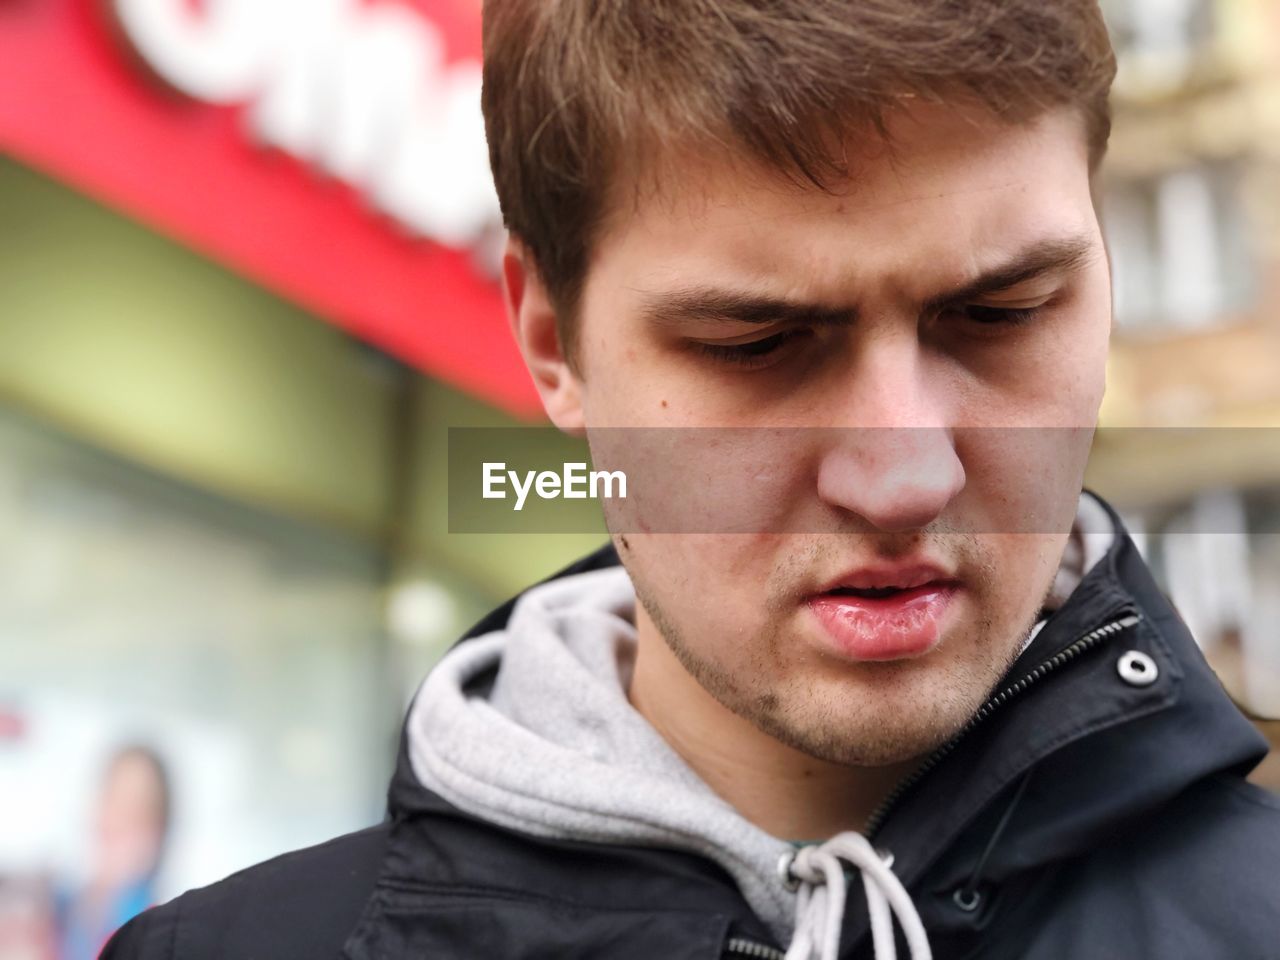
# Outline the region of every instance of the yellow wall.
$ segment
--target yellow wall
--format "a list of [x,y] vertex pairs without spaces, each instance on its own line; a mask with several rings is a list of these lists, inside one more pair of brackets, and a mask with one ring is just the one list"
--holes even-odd
[[390,391],[337,331],[190,252],[9,161],[0,161],[0,181],[4,226],[0,233],[0,396],[108,448],[180,478],[358,530],[371,530],[384,510]]
[[389,371],[343,333],[171,241],[9,160],[0,158],[0,400],[155,471],[215,492],[377,541],[390,539],[402,553],[397,569],[460,577],[491,596],[505,596],[599,544],[603,536],[447,535],[444,455],[449,425],[511,426],[514,422],[480,402],[421,377],[413,394],[407,463],[408,495],[393,509],[397,387]]

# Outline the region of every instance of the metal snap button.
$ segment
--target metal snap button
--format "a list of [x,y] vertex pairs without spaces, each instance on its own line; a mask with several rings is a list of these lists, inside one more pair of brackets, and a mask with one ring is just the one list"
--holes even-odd
[[958,908],[965,912],[973,912],[979,908],[981,901],[981,895],[979,891],[975,889],[967,889],[962,887],[955,890],[953,894],[953,901]]
[[1145,653],[1135,650],[1130,650],[1122,655],[1117,662],[1117,670],[1122,680],[1132,686],[1139,687],[1149,686],[1157,680],[1159,675],[1159,668],[1154,659]]

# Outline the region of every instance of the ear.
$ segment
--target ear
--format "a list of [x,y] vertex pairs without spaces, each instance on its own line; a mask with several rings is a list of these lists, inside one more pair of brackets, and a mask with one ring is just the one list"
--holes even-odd
[[582,381],[566,361],[558,330],[557,315],[531,256],[525,247],[514,237],[509,236],[502,260],[503,294],[511,328],[550,420],[562,431],[577,436],[585,436],[585,424],[582,406]]

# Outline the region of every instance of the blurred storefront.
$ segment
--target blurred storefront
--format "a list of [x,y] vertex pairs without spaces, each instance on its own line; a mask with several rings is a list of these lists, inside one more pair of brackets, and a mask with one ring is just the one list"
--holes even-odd
[[[167,3],[26,0],[0,5],[0,211],[0,798],[0,955],[49,957],[41,932],[60,897],[91,879],[96,862],[98,788],[108,759],[122,744],[145,744],[162,757],[172,784],[173,819],[154,895],[162,899],[274,854],[378,821],[403,707],[428,665],[460,630],[497,601],[598,543],[599,536],[450,537],[444,496],[446,426],[510,426],[530,416],[537,402],[506,331],[491,270],[496,230],[478,121],[474,72],[479,10],[475,3],[328,4],[322,13],[288,4],[203,4]],[[397,143],[402,162],[429,173],[425,192],[377,160]],[[406,77],[422,79],[437,96],[396,101]],[[263,31],[291,40],[266,53],[252,41]],[[359,81],[377,63],[373,86]]]
[[[1114,134],[1103,187],[1103,212],[1115,276],[1115,332],[1102,435],[1094,456],[1092,481],[1121,507],[1143,533],[1155,569],[1232,693],[1280,746],[1280,576],[1280,203],[1280,9],[1265,0],[1113,0],[1105,4],[1120,55]],[[1258,777],[1280,788],[1280,761],[1271,760]]]

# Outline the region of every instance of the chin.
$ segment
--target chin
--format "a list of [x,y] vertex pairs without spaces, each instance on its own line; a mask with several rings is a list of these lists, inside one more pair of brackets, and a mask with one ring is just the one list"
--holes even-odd
[[963,679],[948,671],[944,676],[919,677],[872,677],[852,690],[848,684],[819,691],[816,683],[769,699],[777,708],[750,717],[760,729],[788,746],[821,760],[848,766],[877,767],[901,764],[927,755],[953,737],[980,706],[996,678],[978,677]]
[[862,767],[883,767],[899,765],[922,758],[948,741],[962,726],[962,721],[944,728],[897,728],[888,726],[830,731],[798,730],[770,732],[779,740],[817,759],[845,766]]

